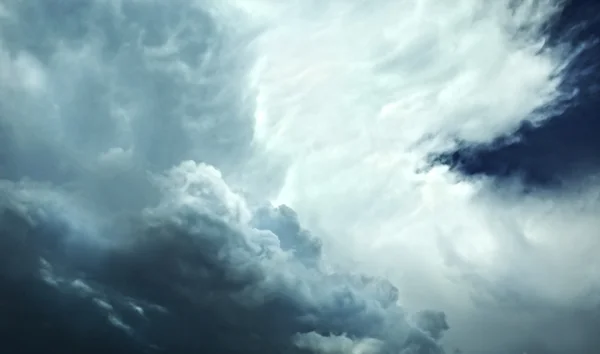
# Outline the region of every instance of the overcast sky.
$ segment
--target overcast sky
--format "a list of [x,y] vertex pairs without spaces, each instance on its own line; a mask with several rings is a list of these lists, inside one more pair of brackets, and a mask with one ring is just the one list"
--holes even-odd
[[397,353],[532,354],[593,353],[598,346],[600,265],[600,208],[597,91],[600,78],[596,69],[597,6],[580,1],[537,0],[511,1],[209,0],[3,0],[0,7],[0,265],[3,341],[15,351],[38,353],[40,346],[60,352],[267,353]]

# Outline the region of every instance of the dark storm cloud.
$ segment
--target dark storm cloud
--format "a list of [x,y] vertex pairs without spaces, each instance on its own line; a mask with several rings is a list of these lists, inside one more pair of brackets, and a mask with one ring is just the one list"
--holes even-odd
[[[344,336],[346,345],[359,346],[365,341],[381,343],[373,353],[390,352],[425,353],[442,352],[437,341],[448,327],[443,314],[431,311],[418,314],[414,325],[397,304],[397,290],[384,280],[349,274],[328,274],[319,268],[319,241],[299,226],[294,212],[285,206],[269,210],[263,208],[256,215],[263,228],[250,226],[251,218],[242,199],[230,191],[213,167],[186,162],[156,180],[162,197],[160,203],[121,223],[104,223],[93,215],[88,215],[75,198],[64,192],[39,185],[4,183],[2,193],[2,279],[27,292],[27,286],[37,289],[47,307],[31,316],[34,323],[43,319],[74,337],[81,321],[86,322],[89,329],[111,338],[122,337],[111,326],[126,334],[124,348],[134,345],[150,350],[159,348],[168,352],[193,352],[207,347],[213,353],[298,351],[302,348],[322,352],[339,336]],[[67,318],[63,305],[83,308],[79,314],[71,313]],[[303,336],[309,336],[311,345],[304,345]],[[16,314],[3,321],[17,321]],[[36,306],[39,299],[28,299]],[[57,311],[54,318],[46,311]]]
[[[55,351],[66,353],[352,353],[441,354],[440,343],[450,321],[443,312],[427,310],[410,315],[399,306],[399,290],[387,280],[356,274],[334,273],[323,268],[324,252],[319,238],[303,228],[293,210],[285,206],[248,207],[242,197],[231,190],[224,180],[252,154],[252,104],[241,85],[247,78],[247,47],[191,1],[162,1],[10,0],[3,2],[8,14],[0,19],[0,180],[0,249],[0,339],[7,350],[20,353]],[[467,147],[444,156],[444,162],[467,174],[511,175],[522,172],[535,186],[565,177],[572,170],[594,168],[598,149],[593,108],[596,73],[580,71],[593,65],[593,46],[575,60],[565,89],[580,88],[577,105],[569,103],[565,112],[539,128],[522,130],[519,142]],[[536,297],[524,298],[507,283],[483,284],[474,280],[487,302],[480,301],[487,323],[467,322],[475,328],[462,343],[483,342],[488,354],[531,354],[594,353],[599,344],[595,332],[599,325],[597,307],[540,303]],[[278,177],[263,169],[257,177],[277,182]],[[180,160],[199,160],[218,167],[225,177],[209,166]],[[504,312],[518,313],[517,321],[504,321]],[[516,338],[507,347],[503,338]]]
[[237,167],[251,151],[253,104],[244,97],[247,68],[246,49],[205,12],[186,1],[128,1],[124,2],[36,0],[4,2],[0,28],[0,138],[0,179],[0,270],[2,306],[3,345],[22,353],[44,350],[67,352],[110,352],[227,353],[244,352],[273,353],[306,351],[294,339],[306,333],[318,333],[322,340],[313,340],[312,349],[318,352],[329,336],[346,336],[346,341],[382,341],[381,350],[398,352],[408,344],[419,350],[438,349],[437,341],[410,324],[397,304],[397,290],[386,281],[357,275],[329,274],[321,270],[321,242],[300,226],[294,211],[287,207],[248,209],[242,197],[232,192],[214,167],[183,160],[192,159],[212,164],[225,173]]

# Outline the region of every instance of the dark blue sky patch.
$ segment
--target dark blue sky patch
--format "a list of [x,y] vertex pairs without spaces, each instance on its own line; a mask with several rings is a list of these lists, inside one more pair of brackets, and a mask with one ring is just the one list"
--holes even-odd
[[490,144],[470,144],[466,142],[460,143],[458,149],[433,156],[431,162],[448,165],[458,173],[469,176],[481,175],[496,178],[499,182],[517,177],[528,187],[559,187],[573,180],[600,170],[600,49],[598,42],[600,35],[600,18],[590,19],[590,14],[597,14],[600,6],[592,2],[580,1],[571,1],[548,30],[549,39],[548,43],[552,46],[567,42],[574,48],[585,47],[566,69],[562,90],[577,93],[567,102],[560,102],[559,112],[539,127],[526,122],[511,137],[499,137]]

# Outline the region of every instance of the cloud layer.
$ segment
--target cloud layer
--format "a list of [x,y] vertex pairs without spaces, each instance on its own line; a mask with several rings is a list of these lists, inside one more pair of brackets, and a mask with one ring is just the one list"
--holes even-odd
[[[483,2],[472,0],[395,2],[229,0],[225,1],[159,0],[6,0],[0,6],[0,265],[2,326],[11,329],[1,338],[16,351],[38,353],[42,347],[71,352],[145,353],[149,352],[425,354],[452,352],[502,354],[592,353],[598,344],[593,329],[598,327],[598,212],[597,176],[587,170],[557,189],[543,189],[512,173],[475,176],[467,168],[431,164],[431,157],[467,154],[463,147],[491,147],[504,157],[498,138],[525,148],[509,159],[533,173],[546,173],[527,159],[540,160],[527,142],[571,118],[573,88],[595,85],[579,80],[592,44],[574,37],[560,1]],[[513,135],[523,126],[531,126],[532,138]],[[503,161],[482,153],[476,161]],[[572,156],[584,158],[575,147]]]

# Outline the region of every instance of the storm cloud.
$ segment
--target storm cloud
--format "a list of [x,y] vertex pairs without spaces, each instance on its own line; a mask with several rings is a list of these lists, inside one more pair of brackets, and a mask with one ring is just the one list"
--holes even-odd
[[597,347],[599,264],[595,256],[599,248],[596,117],[595,24],[589,4],[548,0],[512,2],[353,1],[185,0],[6,0],[0,4],[0,321],[2,344],[14,352],[215,353],[430,354],[443,353],[536,354],[593,353]]
[[51,298],[60,297],[45,305],[52,308],[83,307],[82,313],[71,313],[65,326],[76,336],[78,322],[87,322],[88,330],[106,332],[102,327],[111,324],[131,337],[130,341],[144,348],[182,352],[191,352],[205,348],[221,352],[276,352],[307,347],[302,340],[294,342],[294,338],[311,338],[309,347],[318,352],[325,351],[331,335],[346,336],[346,341],[378,341],[382,343],[375,352],[401,352],[406,349],[421,353],[441,351],[436,341],[447,326],[445,319],[434,313],[419,315],[420,320],[411,325],[405,313],[397,304],[397,289],[385,281],[352,274],[326,273],[319,266],[318,243],[298,225],[293,212],[284,207],[269,210],[269,220],[262,214],[261,219],[280,231],[279,236],[267,228],[262,229],[251,226],[252,214],[242,199],[228,189],[215,168],[188,161],[158,179],[158,187],[162,193],[161,202],[126,221],[101,225],[86,217],[79,207],[62,194],[40,187],[8,184],[3,187],[2,277],[18,284],[44,289],[35,296]]

